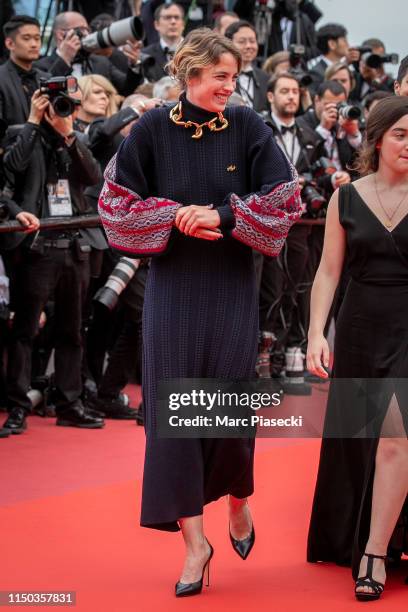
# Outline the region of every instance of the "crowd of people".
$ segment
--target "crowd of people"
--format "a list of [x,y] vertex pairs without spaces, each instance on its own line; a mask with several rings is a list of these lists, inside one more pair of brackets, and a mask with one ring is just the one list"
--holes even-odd
[[[54,15],[51,44],[43,56],[42,26],[34,16],[17,14],[7,2],[0,13],[4,40],[0,55],[0,217],[18,222],[0,237],[1,405],[7,412],[0,437],[23,433],[32,412],[55,417],[58,426],[101,429],[108,418],[146,422],[147,444],[142,524],[170,531],[182,528],[187,547],[199,537],[205,570],[213,553],[198,520],[203,504],[229,492],[231,541],[238,555],[247,558],[256,537],[244,502],[254,487],[249,469],[231,492],[228,482],[208,479],[206,492],[184,499],[177,482],[187,456],[197,461],[197,445],[184,446],[178,473],[167,459],[174,449],[172,442],[156,439],[156,381],[168,377],[271,378],[281,393],[310,395],[312,383],[328,369],[328,347],[323,337],[342,304],[350,304],[350,275],[358,258],[358,275],[362,266],[358,253],[343,270],[344,247],[335,261],[323,246],[328,201],[341,187],[340,217],[353,226],[344,197],[360,197],[348,187],[362,175],[362,144],[371,137],[378,144],[380,137],[369,125],[377,106],[387,97],[394,123],[408,112],[394,101],[408,96],[408,56],[401,60],[396,80],[387,73],[387,65],[398,61],[375,37],[349,43],[346,26],[335,23],[317,24],[324,17],[314,2],[296,0],[228,2],[146,0],[142,2],[96,2]],[[333,444],[323,447],[309,546],[309,560],[324,560],[326,554],[313,530],[329,486],[324,465],[332,465]],[[231,440],[208,443],[203,452],[232,459],[231,471],[253,462],[253,443],[243,447]],[[360,598],[380,595],[381,568],[373,583],[373,566],[387,551],[367,552],[366,577],[355,567]],[[371,525],[370,545],[376,547],[375,530],[383,535],[386,522],[390,538],[406,492],[401,484],[399,511],[383,508],[380,482],[373,499],[385,517],[380,525]],[[193,556],[188,557],[175,593],[184,596],[201,591]],[[145,406],[131,407],[123,389],[129,381],[143,383]],[[206,129],[220,134],[199,157],[195,143]],[[337,347],[337,370],[353,376],[346,349]],[[279,225],[262,213],[265,199],[281,208]],[[344,246],[344,236],[330,214],[327,218],[328,231]],[[333,560],[351,563],[350,536]],[[375,163],[373,150],[370,170],[383,181],[385,162]],[[184,312],[194,293],[208,306]],[[377,303],[363,289],[358,298],[369,310]],[[346,336],[349,323],[344,308],[338,323]],[[121,40],[114,45],[117,21],[121,18]],[[309,319],[313,333],[306,367]],[[221,330],[230,340],[214,339],[213,329]],[[157,503],[157,482],[167,499]],[[367,470],[373,465],[376,448],[371,447]],[[331,294],[321,278],[325,271],[331,283]],[[310,316],[311,285],[318,269],[314,292]],[[341,448],[339,453],[347,457],[358,451]],[[249,348],[258,343],[256,364]],[[172,231],[171,256],[165,251]],[[207,297],[211,290],[217,294],[216,304]],[[178,127],[196,129],[192,137]],[[234,314],[225,316],[232,301]],[[231,234],[236,241],[219,240]],[[216,211],[202,205],[211,201]],[[192,345],[190,326],[197,338]],[[98,220],[98,203],[104,226]]]
[[[143,37],[130,37],[120,45],[86,51],[85,37],[110,27],[118,17],[110,2],[96,4],[84,14],[68,11],[57,14],[52,25],[52,47],[42,56],[41,26],[34,17],[14,14],[4,6],[3,21],[4,45],[0,70],[0,112],[2,131],[1,181],[3,209],[25,226],[26,232],[2,234],[3,284],[2,374],[1,403],[10,412],[1,435],[23,431],[33,407],[30,388],[48,389],[38,410],[57,415],[57,424],[100,428],[106,417],[142,420],[142,412],[132,408],[121,391],[129,379],[140,382],[141,336],[144,285],[149,266],[149,258],[141,258],[114,311],[94,300],[120,258],[109,249],[101,228],[85,226],[84,217],[96,212],[105,167],[140,116],[154,107],[174,104],[182,92],[166,68],[186,32],[204,24],[230,39],[242,56],[242,66],[229,105],[246,106],[258,112],[272,131],[278,145],[299,173],[304,210],[301,221],[292,227],[279,258],[254,253],[259,293],[259,355],[256,369],[259,376],[272,377],[284,392],[308,395],[313,377],[305,369],[310,288],[321,254],[327,201],[336,188],[358,178],[352,164],[362,142],[366,117],[377,101],[389,95],[408,95],[408,60],[402,60],[396,83],[385,71],[389,58],[381,40],[371,38],[351,47],[342,24],[315,25],[322,16],[314,2],[279,2],[273,10],[257,2],[236,2],[233,10],[225,10],[226,3],[199,2],[194,13],[188,3],[151,1],[140,6]],[[61,216],[81,217],[74,229],[39,230],[39,219]],[[120,16],[130,17],[139,5],[130,6]],[[46,367],[53,350],[53,367]]]

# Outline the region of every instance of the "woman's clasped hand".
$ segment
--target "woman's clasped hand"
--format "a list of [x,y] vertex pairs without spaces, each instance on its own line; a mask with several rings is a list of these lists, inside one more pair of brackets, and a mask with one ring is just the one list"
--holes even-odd
[[189,205],[181,208],[177,211],[175,219],[175,226],[184,234],[197,238],[208,240],[217,240],[223,236],[219,228],[220,222],[220,217],[219,213],[208,206]]

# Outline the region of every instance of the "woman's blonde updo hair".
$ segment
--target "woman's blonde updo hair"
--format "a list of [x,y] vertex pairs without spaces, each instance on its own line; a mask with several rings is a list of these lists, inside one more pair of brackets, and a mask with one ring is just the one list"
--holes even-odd
[[237,60],[237,73],[241,70],[242,59],[240,53],[229,39],[207,28],[197,28],[189,33],[178,47],[173,59],[167,66],[170,73],[179,83],[183,91],[186,89],[188,80],[199,75],[202,69],[218,63],[222,54],[229,53]]
[[92,74],[83,76],[78,79],[78,84],[84,99],[88,97],[92,90],[93,85],[98,85],[106,92],[109,102],[105,116],[109,118],[118,111],[118,107],[122,99],[115,88],[109,80],[103,76],[98,74]]
[[379,101],[369,113],[364,140],[356,162],[353,166],[353,169],[359,172],[361,176],[367,175],[377,171],[379,166],[379,149],[384,134],[398,121],[404,116],[408,114],[408,97],[392,96]]

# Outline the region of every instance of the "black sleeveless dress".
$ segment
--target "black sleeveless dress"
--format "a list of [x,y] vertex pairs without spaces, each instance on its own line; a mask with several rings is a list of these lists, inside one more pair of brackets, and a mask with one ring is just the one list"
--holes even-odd
[[[406,433],[408,429],[407,401],[408,391],[406,384],[408,377],[408,215],[390,232],[372,211],[351,183],[339,189],[339,221],[346,231],[347,249],[346,258],[350,279],[336,322],[333,375],[326,416],[325,434],[332,437],[325,437],[322,442],[320,461],[309,532],[307,557],[309,562],[332,561],[342,565],[352,565],[355,576],[369,535],[373,478],[378,437],[392,394],[396,395]],[[331,390],[338,379],[364,379],[368,384],[384,386],[382,397],[367,409],[366,395],[345,397]],[[334,437],[351,405],[363,414],[362,423],[370,410],[371,436],[364,438]],[[408,504],[406,501],[399,523],[401,529],[408,521]],[[352,386],[347,383],[343,386],[353,395]]]

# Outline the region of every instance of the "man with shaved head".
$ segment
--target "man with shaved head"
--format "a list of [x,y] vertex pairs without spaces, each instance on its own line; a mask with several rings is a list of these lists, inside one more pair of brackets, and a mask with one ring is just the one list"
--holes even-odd
[[108,58],[81,51],[81,38],[90,33],[89,25],[84,16],[79,13],[70,11],[58,14],[54,21],[53,34],[56,47],[52,54],[36,62],[36,66],[49,72],[54,76],[64,76],[72,74],[77,77],[89,74],[99,74],[109,79],[121,95],[130,95],[143,80],[143,77],[137,65],[140,51],[140,43],[134,43],[123,51],[128,58],[129,66],[126,73],[121,71],[110,62]]

